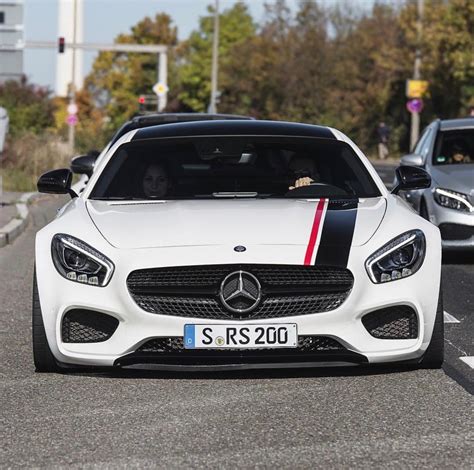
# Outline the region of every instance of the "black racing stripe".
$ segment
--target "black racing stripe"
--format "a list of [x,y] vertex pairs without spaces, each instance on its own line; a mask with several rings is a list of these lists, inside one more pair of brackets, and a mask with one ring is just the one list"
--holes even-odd
[[357,214],[357,201],[346,202],[345,203],[329,202],[322,231],[320,243],[317,255],[315,261],[315,265],[325,265],[332,266],[347,267],[348,260],[354,231]]

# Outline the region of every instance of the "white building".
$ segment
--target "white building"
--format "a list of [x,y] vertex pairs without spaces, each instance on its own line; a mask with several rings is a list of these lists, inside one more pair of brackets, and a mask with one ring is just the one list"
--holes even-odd
[[23,23],[23,0],[0,0],[0,83],[9,80],[20,80],[23,74],[23,50],[24,46],[23,33],[24,26]]

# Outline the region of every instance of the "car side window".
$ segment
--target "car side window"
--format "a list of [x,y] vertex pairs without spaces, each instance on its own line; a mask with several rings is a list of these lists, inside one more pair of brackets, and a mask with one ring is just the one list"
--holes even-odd
[[415,146],[413,153],[416,154],[421,155],[422,149],[423,148],[428,137],[431,131],[430,127],[429,129],[428,127],[423,133],[422,135]]
[[423,160],[425,163],[427,155],[431,147],[432,140],[432,136],[433,132],[432,133],[432,128],[429,128],[426,133],[425,139],[424,140],[421,146],[419,154],[423,157]]

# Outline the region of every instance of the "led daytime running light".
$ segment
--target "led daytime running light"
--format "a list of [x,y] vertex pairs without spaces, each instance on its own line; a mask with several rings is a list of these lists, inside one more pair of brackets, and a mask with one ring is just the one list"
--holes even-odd
[[[410,276],[418,271],[423,261],[425,252],[425,238],[423,233],[419,230],[414,230],[405,233],[394,239],[378,250],[367,259],[365,264],[366,270],[372,282],[378,284],[392,281],[404,278]],[[409,246],[412,249],[411,258],[405,261],[400,261],[400,257],[397,259],[391,256]]]
[[[53,237],[52,244],[52,255],[55,266],[59,273],[67,279],[72,281],[95,286],[103,286],[107,285],[114,271],[114,264],[109,259],[87,244],[78,239],[69,235],[62,234],[58,234]],[[86,262],[85,266],[75,268],[66,260],[65,253],[66,249],[72,251],[85,258]]]
[[[465,206],[469,212],[474,212],[474,206],[468,201],[466,196],[462,195],[461,193],[457,193],[453,191],[447,190],[441,188],[437,188],[434,190],[435,194],[456,200]],[[444,207],[449,207],[442,204],[435,198],[436,202]],[[455,210],[457,209],[452,208]]]

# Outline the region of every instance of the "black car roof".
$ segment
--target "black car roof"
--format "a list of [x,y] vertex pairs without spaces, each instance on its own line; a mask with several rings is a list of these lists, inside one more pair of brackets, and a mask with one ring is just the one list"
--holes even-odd
[[295,123],[277,121],[243,120],[236,120],[234,121],[206,121],[171,124],[164,126],[156,126],[144,128],[137,131],[131,140],[133,141],[159,138],[172,137],[211,136],[238,135],[257,135],[314,137],[330,139],[337,139],[328,127],[314,125]]
[[113,145],[117,140],[128,132],[132,130],[153,126],[174,123],[192,122],[196,121],[223,120],[252,120],[252,117],[240,115],[222,114],[190,113],[160,113],[158,114],[152,114],[136,116],[122,125],[114,135],[111,140],[110,144]]

